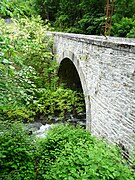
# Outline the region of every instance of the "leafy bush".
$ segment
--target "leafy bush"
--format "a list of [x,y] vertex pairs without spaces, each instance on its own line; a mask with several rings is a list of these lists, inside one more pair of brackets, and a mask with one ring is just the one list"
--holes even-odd
[[135,23],[134,18],[130,18],[124,17],[121,19],[117,19],[117,21],[114,17],[114,24],[112,28],[112,32],[114,36],[123,37],[133,37],[134,39],[135,35],[134,27]]
[[[22,115],[22,120],[26,118],[25,114],[26,113],[29,120],[29,116],[31,116],[32,112],[26,110],[27,105],[33,100],[34,96],[34,89],[36,86],[33,79],[36,78],[36,73],[34,69],[30,66],[26,66],[23,61],[23,58],[19,51],[20,48],[21,50],[21,44],[20,42],[12,32],[8,31],[8,30],[2,20],[0,22],[1,26],[0,27],[1,38],[0,36],[0,51],[1,49],[0,58],[0,110],[6,112],[10,111],[14,112],[18,110],[19,114],[23,115],[24,114],[24,117]],[[24,113],[23,112],[25,108],[25,113]],[[22,113],[20,112],[22,109]]]
[[79,127],[75,127],[70,125],[57,125],[50,129],[46,137],[47,138],[38,139],[32,136],[29,136],[28,133],[22,124],[18,122],[6,122],[1,122],[0,129],[0,144],[1,142],[0,151],[0,178],[7,180],[13,180],[11,179],[20,180],[38,180],[67,179],[76,179],[80,180],[85,179],[101,179],[134,180],[134,173],[122,158],[118,150],[115,146],[110,145],[98,140],[83,129]]
[[[5,119],[13,119],[25,121],[29,121],[33,120],[37,114],[43,115],[47,115],[49,114],[54,116],[56,113],[62,117],[68,112],[74,113],[75,114],[84,111],[84,98],[81,93],[75,92],[69,89],[65,89],[60,87],[58,89],[58,80],[57,71],[58,65],[52,52],[52,46],[53,42],[51,38],[46,35],[44,31],[48,29],[48,25],[42,26],[43,22],[39,16],[35,18],[33,17],[30,19],[26,18],[22,18],[18,21],[15,21],[14,24],[15,28],[9,30],[2,20],[0,23],[1,25],[0,30],[1,34],[0,43],[1,56],[0,65],[0,91],[0,98],[1,102],[0,106],[0,110],[4,112]],[[0,118],[3,119],[2,116]]]
[[43,27],[43,22],[39,16],[36,18],[27,19],[29,18],[23,18],[19,20],[19,32],[16,39],[20,41],[21,49],[19,46],[18,50],[19,52],[22,56],[22,60],[24,64],[33,68],[36,72],[35,77],[34,81],[38,87],[48,88],[52,89],[55,88],[58,79],[57,74],[57,69],[58,65],[55,60],[54,56],[52,52],[52,48],[53,42],[52,38],[46,35],[45,32],[49,28],[48,25],[44,26]]
[[3,179],[8,180],[15,179],[19,180],[23,179],[27,180],[36,179],[35,163],[34,156],[35,147],[34,143],[32,139],[28,134],[21,123],[17,122],[10,122],[12,123],[5,121],[7,122],[1,122],[0,129],[0,145],[1,143],[0,150],[0,177]]
[[132,24],[132,28],[128,34],[127,35],[128,38],[135,38],[135,16],[134,14]]
[[35,111],[44,115],[44,116],[47,115],[55,116],[56,114],[62,118],[68,113],[72,113],[75,117],[78,113],[86,111],[85,110],[84,108],[85,106],[84,102],[84,98],[82,94],[82,93],[77,92],[70,89],[64,89],[63,87],[59,87],[54,91],[47,89],[49,90],[43,91],[42,89],[42,96],[40,91],[41,98],[40,98],[32,105],[33,109],[35,104]]
[[18,17],[26,15],[29,16],[35,15],[37,14],[35,9],[34,7],[35,3],[34,5],[34,0],[26,0],[28,1],[20,0],[1,0],[0,3],[0,15],[8,16],[13,17]]
[[81,30],[86,34],[98,34],[99,36],[102,27],[103,17],[102,18],[103,14],[98,14],[101,16],[97,17],[94,17],[96,16],[89,14],[91,15],[87,14],[83,16],[81,20],[80,19],[78,23],[79,25]]
[[65,125],[56,126],[52,129],[49,132],[46,139],[43,139],[39,141],[38,169],[39,175],[39,179],[45,179],[49,180],[54,179],[94,179],[92,180],[99,179],[116,179],[118,180],[127,179],[133,180],[132,172],[120,155],[116,147],[106,144],[96,139],[79,127],[75,128],[73,126]]

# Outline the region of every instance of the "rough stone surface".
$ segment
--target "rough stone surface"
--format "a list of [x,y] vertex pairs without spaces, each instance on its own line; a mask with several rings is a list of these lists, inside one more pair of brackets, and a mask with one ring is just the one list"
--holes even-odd
[[133,150],[133,142],[135,139],[135,39],[115,38],[111,38],[105,39],[105,37],[92,36],[86,35],[71,34],[65,33],[53,33],[54,39],[54,51],[57,57],[57,60],[60,64],[63,59],[67,58],[71,60],[74,64],[78,72],[81,81],[84,94],[85,95],[86,111],[87,129],[91,131],[94,135],[103,137],[107,138],[110,142],[114,142],[123,146],[126,150],[130,151]]

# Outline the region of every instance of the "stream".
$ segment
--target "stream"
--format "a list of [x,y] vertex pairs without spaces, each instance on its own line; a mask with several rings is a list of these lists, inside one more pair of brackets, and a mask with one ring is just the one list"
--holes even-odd
[[25,124],[26,126],[27,131],[28,129],[29,134],[35,134],[38,138],[43,137],[45,137],[47,133],[48,130],[55,124],[61,124],[68,123],[73,125],[76,126],[77,124],[83,127],[84,128],[86,128],[86,114],[84,113],[79,113],[77,117],[73,117],[73,115],[72,114],[68,115],[67,116],[64,120],[59,120],[59,117],[52,117],[51,120],[46,120],[46,118],[45,117],[41,117],[39,120],[33,121],[35,122]]

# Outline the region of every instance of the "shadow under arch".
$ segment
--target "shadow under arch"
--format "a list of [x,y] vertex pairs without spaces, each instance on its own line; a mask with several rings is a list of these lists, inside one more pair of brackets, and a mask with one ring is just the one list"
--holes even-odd
[[76,68],[71,60],[67,58],[66,58],[62,60],[60,64],[60,66],[58,72],[59,79],[60,83],[65,83],[67,88],[71,88],[70,89],[79,91],[83,92],[81,81],[78,73]]
[[90,132],[91,128],[91,110],[90,97],[88,91],[86,82],[84,74],[80,65],[79,59],[76,58],[75,54],[70,51],[65,51],[59,55],[58,60],[57,60],[60,65],[59,67],[58,74],[60,78],[60,81],[66,82],[68,87],[70,87],[72,89],[78,89],[82,91],[84,95],[85,102],[86,116],[86,127]]

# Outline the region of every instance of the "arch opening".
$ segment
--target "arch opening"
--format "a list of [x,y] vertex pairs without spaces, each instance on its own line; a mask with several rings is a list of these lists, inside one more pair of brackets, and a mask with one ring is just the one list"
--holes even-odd
[[67,88],[71,88],[70,89],[79,91],[83,92],[81,82],[79,75],[75,66],[71,60],[67,58],[66,58],[61,61],[58,73],[60,83],[65,83]]
[[62,84],[64,84],[65,87],[77,92],[79,94],[77,95],[82,97],[77,97],[81,99],[80,100],[80,104],[83,104],[83,112],[78,112],[80,113],[75,112],[75,114],[73,111],[73,117],[77,119],[78,121],[85,120],[83,121],[86,125],[86,111],[85,100],[83,92],[83,90],[80,78],[77,70],[73,62],[68,58],[65,58],[61,61],[60,66],[58,72],[59,79],[59,83]]

